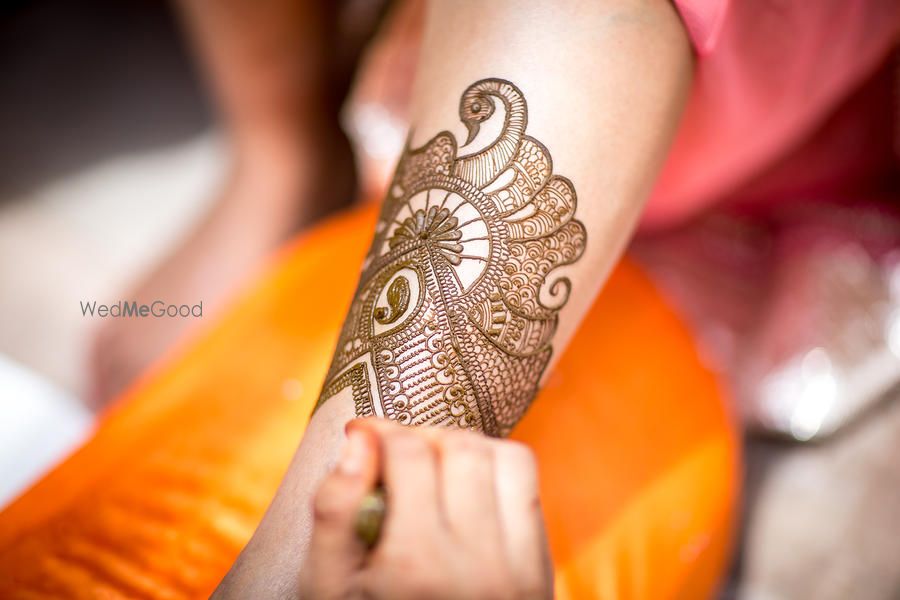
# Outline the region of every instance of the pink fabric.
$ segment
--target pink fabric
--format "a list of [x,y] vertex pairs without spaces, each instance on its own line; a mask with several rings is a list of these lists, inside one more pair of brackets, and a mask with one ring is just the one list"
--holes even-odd
[[[678,135],[643,218],[642,227],[648,229],[675,224],[732,195],[777,166],[816,134],[843,103],[884,64],[900,33],[900,0],[675,0],[698,54],[697,65],[691,96]],[[824,172],[841,161],[854,159],[839,139],[831,152],[808,153],[817,172]],[[809,166],[794,158],[794,167],[800,172],[809,171]]]

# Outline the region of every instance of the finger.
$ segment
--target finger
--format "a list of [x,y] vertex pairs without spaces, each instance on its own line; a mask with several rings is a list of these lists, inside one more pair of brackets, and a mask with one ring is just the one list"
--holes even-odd
[[421,435],[410,428],[399,426],[385,427],[379,424],[382,458],[382,477],[387,497],[387,512],[385,522],[386,537],[391,537],[391,532],[428,530],[439,525],[437,456],[433,445]]
[[361,430],[349,431],[336,467],[324,480],[315,494],[313,531],[308,558],[308,567],[305,572],[310,573],[317,583],[327,589],[331,589],[359,569],[365,559],[366,547],[357,537],[356,524],[357,513],[364,497],[376,485],[378,469],[377,439],[371,433]]
[[495,482],[504,546],[509,565],[522,597],[537,598],[552,597],[552,571],[540,507],[537,468],[533,453],[527,446],[516,442],[495,442]]
[[439,443],[441,466],[441,482],[442,504],[447,522],[459,539],[469,548],[493,552],[500,551],[500,530],[494,481],[494,463],[493,448],[489,439],[469,431],[454,431],[442,436]]
[[386,418],[369,417],[365,418],[359,418],[349,421],[346,425],[346,431],[349,432],[356,429],[361,429],[366,430],[380,437],[394,431],[398,430],[402,426]]

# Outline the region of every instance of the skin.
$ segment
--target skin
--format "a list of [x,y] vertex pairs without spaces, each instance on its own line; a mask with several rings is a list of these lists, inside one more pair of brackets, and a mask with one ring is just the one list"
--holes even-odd
[[[579,261],[564,269],[573,289],[561,312],[553,340],[553,352],[544,376],[564,349],[630,237],[675,131],[691,78],[691,56],[684,29],[672,6],[663,0],[641,1],[614,0],[557,4],[500,0],[493,2],[436,2],[429,7],[413,106],[411,147],[417,148],[445,129],[462,143],[469,133],[459,120],[460,93],[471,84],[486,77],[498,77],[516,84],[528,101],[528,131],[552,153],[554,173],[562,173],[573,183],[578,195],[577,217],[584,225],[590,241]],[[353,401],[346,395],[338,395],[319,405],[280,487],[258,530],[218,589],[219,597],[296,598],[311,566],[302,569],[315,523],[312,510],[314,494],[337,460],[345,424],[356,416]],[[426,494],[412,509],[395,511],[417,535],[415,546],[439,561],[444,540],[420,515],[438,510],[437,498]],[[402,557],[388,555],[376,564],[385,573],[400,571]],[[464,502],[472,483],[452,491]],[[490,135],[488,121],[480,126],[481,135]],[[474,462],[467,467],[473,472],[485,467]],[[477,579],[484,573],[475,569],[469,579]],[[488,485],[489,476],[482,476],[479,485]]]
[[440,132],[420,148],[407,148],[402,155],[360,277],[360,282],[319,401],[350,395],[358,416],[383,415],[408,425],[439,425],[471,428],[497,437],[508,433],[535,396],[536,385],[551,356],[558,315],[571,294],[571,282],[563,273],[583,256],[588,235],[577,214],[577,196],[571,181],[553,172],[550,151],[526,133],[527,103],[521,90],[507,80],[488,78],[472,83],[462,94],[459,115],[475,143],[482,123],[489,123],[498,106],[504,113],[499,133],[481,150],[467,153],[450,132]]
[[[320,599],[343,598],[430,599],[479,598],[539,599],[552,597],[552,573],[538,499],[537,476],[533,454],[522,444],[488,438],[468,431],[430,428],[411,429],[381,419],[350,421],[340,459],[315,494],[313,534],[300,585],[300,597]],[[370,553],[360,541],[355,530],[356,513],[362,498],[379,481],[383,482],[391,505],[378,543]],[[417,514],[415,521],[405,515]]]

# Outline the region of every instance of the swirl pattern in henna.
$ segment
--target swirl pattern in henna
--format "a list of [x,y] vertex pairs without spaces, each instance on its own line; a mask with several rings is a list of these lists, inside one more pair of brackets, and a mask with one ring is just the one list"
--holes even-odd
[[499,136],[481,151],[459,157],[454,135],[442,131],[419,149],[405,148],[386,199],[356,293],[317,407],[330,398],[347,392],[354,401],[357,416],[384,416],[409,425],[444,425],[477,429],[491,435],[507,435],[535,397],[539,380],[550,359],[559,312],[569,297],[571,282],[553,271],[580,259],[586,243],[586,228],[575,218],[576,194],[571,181],[553,173],[551,156],[543,144],[525,134],[527,119],[526,101],[516,85],[501,79],[484,79],[470,86],[463,94],[459,111],[469,134],[466,145],[478,138],[480,125],[501,108],[504,121]]

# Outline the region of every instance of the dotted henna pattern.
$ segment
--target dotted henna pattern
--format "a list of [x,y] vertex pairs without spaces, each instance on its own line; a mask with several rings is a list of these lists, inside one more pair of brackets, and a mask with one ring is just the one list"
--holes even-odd
[[354,403],[357,416],[384,416],[409,425],[443,425],[476,429],[497,437],[508,434],[535,396],[540,378],[549,361],[560,308],[566,304],[572,286],[568,278],[555,276],[554,269],[578,261],[586,244],[586,229],[575,217],[576,193],[569,179],[553,174],[551,155],[541,142],[525,135],[528,108],[519,88],[501,79],[484,79],[470,86],[461,97],[460,118],[470,132],[466,144],[477,138],[480,126],[502,105],[505,120],[497,139],[479,152],[459,157],[456,139],[449,132],[441,132],[420,148],[404,150],[383,208],[357,290],[317,407],[331,397],[347,393]]

